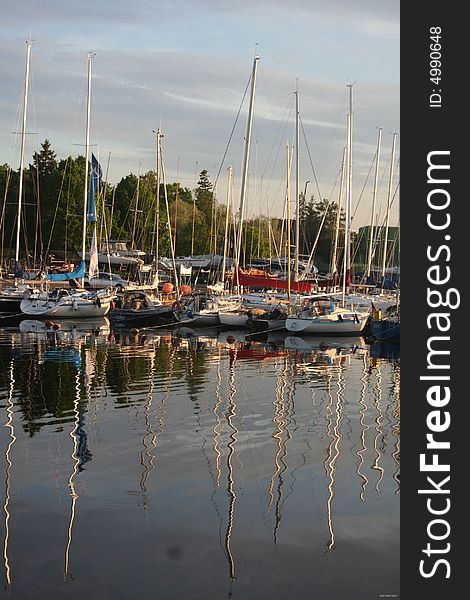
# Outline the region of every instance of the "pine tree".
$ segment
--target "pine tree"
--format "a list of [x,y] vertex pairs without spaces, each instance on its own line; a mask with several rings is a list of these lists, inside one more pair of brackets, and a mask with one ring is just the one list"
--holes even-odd
[[56,158],[56,153],[51,149],[50,141],[46,138],[41,145],[41,151],[38,153],[34,151],[32,165],[30,165],[30,169],[37,171],[40,176],[45,176],[51,174],[57,170],[58,164]]
[[211,222],[213,199],[213,187],[208,175],[207,170],[203,170],[200,174],[198,185],[195,190],[196,206],[201,213],[208,219],[209,223]]

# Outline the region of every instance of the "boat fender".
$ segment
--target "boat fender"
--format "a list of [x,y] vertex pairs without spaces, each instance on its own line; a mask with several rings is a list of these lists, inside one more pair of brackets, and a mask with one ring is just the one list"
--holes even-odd
[[235,342],[236,341],[234,336],[230,335],[228,336],[227,337],[227,343],[229,343],[230,344]]
[[78,308],[77,302],[74,298],[72,305],[74,311],[76,311]]
[[61,329],[61,324],[57,323],[55,323],[52,325],[52,329],[55,331],[60,331]]

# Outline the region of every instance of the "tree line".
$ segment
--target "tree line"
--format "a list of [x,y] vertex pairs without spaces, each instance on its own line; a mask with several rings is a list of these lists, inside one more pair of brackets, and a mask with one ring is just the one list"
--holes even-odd
[[[218,202],[208,170],[201,170],[196,188],[192,190],[175,182],[160,185],[157,196],[157,173],[151,170],[141,175],[131,173],[125,176],[114,186],[102,181],[96,198],[98,238],[103,246],[106,240],[121,240],[152,255],[158,250],[159,256],[170,256],[170,226],[176,255],[222,253],[224,248],[226,213],[225,202]],[[85,165],[85,157],[59,159],[47,138],[38,152],[34,152],[31,163],[24,170],[20,248],[20,255],[25,264],[32,266],[54,253],[67,257],[79,254],[82,242]],[[323,270],[328,270],[337,222],[337,204],[311,198],[301,198],[300,252],[305,255],[309,254],[323,222],[316,250],[316,261]],[[286,222],[279,218],[268,218],[262,215],[244,220],[241,263],[248,264],[253,257],[286,256],[287,248]],[[6,164],[0,166],[0,192],[3,198],[0,226],[2,262],[13,256],[16,238],[19,173]],[[232,257],[234,248],[234,214],[229,214],[229,232],[228,247]],[[340,214],[341,229],[344,230],[344,214]]]

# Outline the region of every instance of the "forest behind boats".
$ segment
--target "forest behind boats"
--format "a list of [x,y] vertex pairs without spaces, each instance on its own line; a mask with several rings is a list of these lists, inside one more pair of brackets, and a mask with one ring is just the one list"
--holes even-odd
[[[85,156],[58,158],[49,140],[45,139],[24,172],[24,210],[22,220],[22,256],[28,256],[29,268],[37,267],[41,256],[47,261],[49,253],[58,252],[72,256],[80,250],[82,230],[83,181],[85,170]],[[154,251],[155,232],[153,226],[155,222],[159,223],[158,235],[160,255],[170,255],[170,243],[168,234],[164,186],[160,183],[159,219],[155,219],[157,178],[154,170],[142,174],[128,173],[115,186],[103,179],[97,199],[98,214],[102,215],[98,228],[102,244],[107,239],[124,240],[152,255]],[[172,225],[175,233],[175,254],[182,256],[194,254],[222,253],[224,245],[225,201],[217,198],[208,170],[202,170],[195,188],[182,187],[178,182],[168,183],[166,188]],[[331,248],[334,241],[338,207],[334,202],[303,195],[301,199],[301,216],[300,253],[308,255],[321,227],[317,244],[316,260],[327,267],[331,257]],[[242,265],[253,258],[286,254],[281,246],[286,233],[283,219],[258,215],[244,220]],[[12,257],[19,181],[19,172],[5,164],[0,166],[0,193],[3,200],[0,225],[1,229],[2,263]],[[342,212],[340,225],[344,230],[344,216]]]

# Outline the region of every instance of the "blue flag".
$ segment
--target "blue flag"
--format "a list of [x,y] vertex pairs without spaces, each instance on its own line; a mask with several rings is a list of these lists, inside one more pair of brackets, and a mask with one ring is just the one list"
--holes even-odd
[[102,171],[98,161],[97,160],[93,153],[92,156],[92,170],[90,178],[89,192],[88,196],[87,219],[88,222],[96,222],[97,218],[96,216],[95,195],[97,189],[102,175]]

